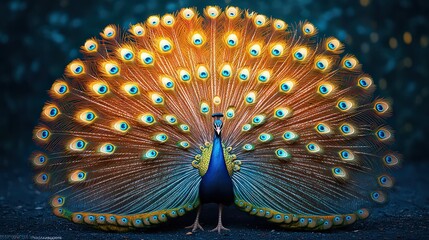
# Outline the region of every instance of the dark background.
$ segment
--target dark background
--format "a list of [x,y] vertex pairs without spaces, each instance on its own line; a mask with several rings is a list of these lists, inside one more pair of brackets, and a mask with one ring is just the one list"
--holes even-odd
[[[402,0],[388,1],[376,0],[330,1],[312,0],[290,1],[198,1],[194,0],[164,1],[112,1],[81,1],[73,0],[43,1],[1,0],[0,5],[0,181],[0,238],[43,236],[60,236],[64,238],[75,238],[74,233],[83,237],[144,238],[190,237],[197,238],[220,237],[216,234],[202,233],[187,237],[181,225],[191,223],[193,215],[168,228],[136,233],[111,235],[57,219],[51,215],[47,203],[48,195],[35,189],[32,184],[32,170],[27,157],[35,148],[32,142],[32,129],[37,123],[43,104],[48,98],[47,91],[55,79],[62,76],[64,68],[72,59],[80,57],[79,48],[88,37],[95,36],[108,24],[118,24],[125,28],[134,23],[144,21],[150,15],[177,11],[182,7],[197,6],[201,12],[203,6],[213,4],[223,7],[230,5],[246,8],[293,23],[307,19],[316,25],[323,36],[335,36],[346,43],[346,51],[355,54],[362,64],[364,71],[372,75],[378,87],[375,94],[392,99],[394,114],[388,121],[395,131],[395,149],[403,155],[403,167],[396,174],[397,184],[391,195],[391,203],[386,207],[376,211],[370,219],[345,229],[326,233],[289,232],[277,228],[238,212],[232,207],[227,210],[226,219],[227,226],[231,226],[232,232],[222,237],[278,237],[311,238],[330,237],[334,238],[395,237],[417,238],[428,236],[429,170],[428,158],[429,110],[429,1],[423,0],[406,1]],[[216,210],[208,208],[205,220],[211,229],[215,222]]]

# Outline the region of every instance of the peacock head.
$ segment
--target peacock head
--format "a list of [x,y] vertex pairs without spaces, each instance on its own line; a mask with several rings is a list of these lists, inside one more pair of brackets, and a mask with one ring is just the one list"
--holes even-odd
[[215,129],[215,134],[220,136],[223,125],[223,123],[221,119],[219,118],[223,117],[223,114],[221,113],[216,113],[212,114],[212,117],[215,118],[213,125],[214,131]]

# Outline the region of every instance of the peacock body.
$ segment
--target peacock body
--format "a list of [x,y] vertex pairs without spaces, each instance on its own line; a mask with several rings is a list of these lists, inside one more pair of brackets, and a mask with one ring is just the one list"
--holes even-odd
[[186,8],[175,14],[149,17],[146,22],[133,25],[125,33],[113,25],[107,26],[101,34],[101,39],[91,38],[82,47],[84,58],[74,60],[66,67],[64,77],[55,81],[50,92],[52,99],[43,108],[40,124],[34,129],[34,139],[44,149],[34,153],[31,159],[36,170],[35,182],[55,193],[51,200],[54,214],[77,223],[87,224],[105,230],[121,231],[152,226],[199,208],[193,231],[201,227],[198,219],[202,204],[214,202],[220,205],[218,231],[224,229],[221,223],[222,206],[234,204],[242,210],[287,228],[326,229],[348,225],[369,216],[368,208],[387,201],[385,190],[394,185],[389,171],[399,164],[399,157],[387,147],[394,137],[383,119],[390,114],[389,101],[373,97],[374,83],[370,76],[362,72],[360,64],[353,55],[343,54],[343,45],[335,37],[319,38],[315,26],[308,22],[299,23],[296,27],[290,27],[283,21],[229,6],[223,12],[219,7],[207,6],[202,17],[192,8]]

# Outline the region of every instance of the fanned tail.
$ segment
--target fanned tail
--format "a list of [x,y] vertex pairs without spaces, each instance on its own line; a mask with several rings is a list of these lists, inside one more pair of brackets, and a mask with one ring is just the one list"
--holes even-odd
[[[253,215],[267,218],[288,228],[324,229],[351,224],[358,218],[365,219],[369,214],[367,208],[376,203],[384,203],[387,199],[384,190],[394,185],[389,169],[399,164],[398,156],[386,147],[393,139],[392,131],[385,124],[383,119],[390,114],[390,106],[387,100],[371,97],[375,87],[371,77],[361,71],[361,67],[357,59],[351,55],[340,55],[343,51],[343,45],[335,38],[318,39],[316,33],[316,29],[310,22],[303,22],[285,32],[276,29],[287,24],[255,13],[248,13],[238,33],[240,41],[247,44],[247,48],[239,47],[230,56],[244,56],[245,63],[237,59],[230,60],[235,69],[239,69],[243,66],[250,66],[250,71],[238,76],[235,84],[227,91],[235,93],[230,102],[231,106],[226,113],[228,119],[225,123],[224,134],[229,137],[226,141],[228,146],[232,146],[240,164],[240,169],[232,176],[236,198],[235,203],[242,209]],[[252,47],[260,43],[264,44],[258,56],[253,56]]]
[[203,117],[195,118],[188,115],[200,110],[200,103],[195,100],[200,87],[188,83],[194,80],[193,57],[197,57],[196,50],[188,51],[188,32],[182,32],[183,27],[196,31],[202,29],[194,9],[184,9],[177,15],[151,16],[146,23],[131,26],[128,33],[122,32],[114,25],[107,26],[101,34],[102,39],[90,38],[82,48],[84,59],[71,62],[65,70],[65,76],[54,83],[50,92],[53,100],[46,104],[42,113],[41,124],[34,130],[34,139],[46,150],[33,154],[32,160],[38,173],[35,178],[36,183],[57,192],[51,202],[55,214],[69,219],[76,223],[85,223],[107,230],[123,230],[153,225],[184,214],[199,205],[198,190],[200,175],[191,164],[192,160],[200,151],[199,146],[210,140],[210,134],[205,133],[210,120]]
[[235,204],[243,210],[290,228],[326,229],[353,223],[358,218],[366,218],[369,214],[367,208],[376,203],[384,203],[387,199],[384,189],[390,188],[394,183],[389,171],[400,163],[399,157],[387,148],[393,137],[392,129],[385,125],[384,117],[391,115],[389,101],[373,97],[374,83],[370,76],[362,72],[358,60],[352,55],[343,54],[343,45],[334,37],[318,39],[316,27],[306,21],[290,28],[284,21],[228,6],[223,13],[220,8],[210,6],[204,9],[204,17],[199,16],[195,9],[186,8],[177,13],[149,17],[146,22],[133,25],[125,33],[113,25],[107,26],[101,34],[101,39],[91,38],[82,46],[83,58],[72,61],[65,70],[65,76],[54,83],[50,92],[52,99],[43,109],[40,125],[34,131],[34,139],[44,150],[33,154],[32,161],[37,171],[35,182],[56,192],[51,202],[55,215],[69,219],[76,223],[84,223],[107,230],[123,230],[150,226],[184,214],[199,205],[198,187],[202,176],[207,170],[213,129],[211,113],[224,112],[223,140],[225,160],[234,185]]

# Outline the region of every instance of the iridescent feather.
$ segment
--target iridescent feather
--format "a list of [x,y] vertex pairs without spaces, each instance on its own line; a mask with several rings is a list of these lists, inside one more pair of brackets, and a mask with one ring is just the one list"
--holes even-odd
[[125,230],[154,225],[185,214],[199,206],[199,185],[209,166],[213,135],[213,113],[224,113],[222,135],[225,164],[232,180],[235,203],[240,209],[288,228],[321,229],[347,225],[368,216],[368,208],[388,200],[385,190],[394,184],[389,170],[400,164],[399,157],[387,148],[394,135],[383,119],[391,113],[390,101],[373,97],[374,83],[370,76],[362,72],[360,63],[353,55],[343,54],[344,46],[335,37],[319,38],[314,24],[303,22],[291,27],[283,21],[230,6],[222,12],[220,8],[208,6],[201,17],[194,8],[183,9],[178,13],[149,17],[146,22],[133,25],[125,32],[111,24],[101,32],[101,39],[91,38],[82,46],[83,58],[72,61],[66,68],[64,77],[54,83],[50,92],[52,99],[44,106],[40,124],[34,130],[34,139],[44,150],[33,154],[32,161],[37,171],[35,181],[55,193],[51,201],[54,213],[58,216],[106,230]]

